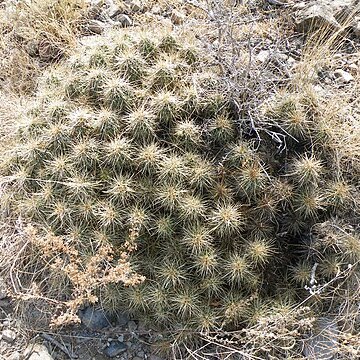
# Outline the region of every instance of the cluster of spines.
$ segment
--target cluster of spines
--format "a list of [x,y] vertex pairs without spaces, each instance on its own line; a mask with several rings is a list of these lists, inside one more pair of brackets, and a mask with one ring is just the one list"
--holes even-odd
[[[293,280],[304,286],[309,279],[310,263],[302,261],[291,267],[286,257],[291,242],[308,227],[326,216],[335,214],[351,201],[351,186],[342,178],[333,179],[328,161],[304,144],[317,131],[305,103],[290,95],[269,114],[281,123],[287,134],[300,141],[288,155],[273,149],[271,144],[257,144],[256,138],[244,136],[214,74],[204,72],[197,66],[199,58],[195,49],[181,46],[173,36],[166,36],[158,41],[145,37],[138,39],[127,36],[117,38],[113,33],[108,45],[89,44],[76,55],[64,69],[46,76],[39,90],[38,100],[18,133],[19,145],[10,152],[2,166],[2,172],[11,179],[11,191],[15,193],[5,204],[7,213],[10,207],[33,220],[44,223],[57,234],[121,243],[126,237],[126,230],[136,223],[139,230],[138,252],[133,255],[132,261],[137,270],[148,278],[145,283],[137,287],[108,289],[104,304],[122,303],[131,313],[148,317],[157,324],[170,327],[182,322],[200,332],[225,324],[237,325],[242,321],[254,322],[271,308],[268,300],[275,284],[268,279],[267,272],[275,266],[290,268]],[[320,267],[325,277],[334,274],[344,261],[333,253]],[[256,298],[247,306],[246,296],[259,293],[263,299]],[[285,233],[285,240],[276,234]]]

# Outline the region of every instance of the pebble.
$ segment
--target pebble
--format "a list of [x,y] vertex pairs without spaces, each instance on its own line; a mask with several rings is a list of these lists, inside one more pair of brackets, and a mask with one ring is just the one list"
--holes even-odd
[[125,14],[121,14],[117,15],[112,19],[119,23],[122,27],[128,27],[133,25],[133,22],[129,16]]
[[338,343],[338,335],[339,331],[337,326],[333,319],[322,317],[324,318],[319,318],[316,324],[317,329],[317,333],[305,340],[304,345],[304,354],[306,357],[306,359],[313,360],[327,360],[334,359]]
[[136,354],[138,358],[143,359],[145,358],[145,352],[143,351],[138,351],[140,352],[136,352],[138,353]]
[[96,34],[100,34],[104,31],[105,25],[104,23],[98,20],[89,20],[89,21],[86,26],[89,31]]
[[335,76],[338,80],[339,81],[343,83],[348,83],[354,80],[354,78],[350,73],[345,71],[346,70],[340,69],[336,69],[334,73]]
[[16,352],[12,353],[8,359],[9,360],[20,360],[21,358],[21,354],[19,352],[15,351]]
[[49,354],[48,350],[45,345],[39,344],[35,344],[34,347],[30,346],[26,349],[24,354],[24,358],[30,360],[53,360],[53,357]]
[[127,327],[130,332],[134,332],[137,328],[137,325],[135,321],[129,321],[127,325]]
[[0,308],[4,308],[10,305],[10,301],[9,298],[5,298],[7,299],[0,300]]
[[156,5],[152,7],[151,12],[154,14],[161,14],[162,11],[160,6],[158,5]]
[[156,355],[152,354],[151,354],[148,359],[151,360],[163,360],[163,359]]
[[359,70],[359,66],[357,64],[353,63],[348,66],[349,70],[352,75],[356,75],[357,74]]
[[256,58],[260,63],[264,63],[269,57],[270,55],[270,51],[266,50],[262,50],[257,54]]
[[129,315],[125,313],[118,313],[116,316],[116,324],[120,326],[124,326],[128,323],[130,319],[129,320]]
[[14,342],[16,338],[16,334],[13,330],[7,329],[2,331],[2,337],[1,335],[2,340],[6,341],[6,342],[10,343]]
[[121,12],[120,8],[116,5],[113,3],[111,3],[109,9],[108,7],[107,12],[108,16],[112,19],[115,19]]
[[127,350],[127,346],[124,343],[116,341],[112,341],[109,346],[104,350],[104,354],[109,357],[112,358],[117,356]]
[[356,37],[360,37],[360,20],[358,20],[358,21],[353,28],[354,34]]
[[300,1],[302,2],[296,3],[294,4],[293,7],[294,10],[301,10],[305,8],[306,6],[306,2],[304,1]]
[[86,309],[79,312],[79,316],[83,325],[92,330],[98,330],[102,329],[111,325],[110,320],[106,313],[103,311],[99,309],[95,309],[92,307],[87,307]]
[[291,68],[292,67],[298,62],[293,58],[293,57],[289,56],[287,62]]
[[4,280],[1,277],[0,280],[0,300],[2,300],[6,298],[7,298],[8,295],[7,292]]
[[143,10],[143,7],[140,0],[129,0],[131,1],[127,1],[128,6],[130,7],[131,11],[135,12],[139,12]]

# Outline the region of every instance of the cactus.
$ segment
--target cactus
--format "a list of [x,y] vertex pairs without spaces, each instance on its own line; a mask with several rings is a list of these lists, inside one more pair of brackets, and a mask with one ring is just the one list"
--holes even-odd
[[[119,306],[139,317],[143,316],[154,325],[175,329],[180,324],[196,331],[208,331],[221,325],[231,327],[253,322],[271,310],[279,284],[303,286],[310,280],[311,264],[297,249],[298,236],[308,234],[312,225],[339,214],[352,199],[352,187],[348,180],[332,172],[332,163],[325,150],[327,145],[320,120],[316,123],[308,108],[315,106],[290,93],[280,101],[275,99],[268,115],[285,130],[291,145],[286,152],[275,149],[269,137],[258,145],[256,136],[236,120],[237,116],[216,74],[209,72],[210,62],[199,56],[200,48],[183,44],[174,36],[161,37],[152,33],[139,36],[113,32],[101,37],[90,38],[70,60],[44,75],[33,107],[29,110],[16,135],[17,143],[3,157],[1,172],[7,179],[7,194],[11,194],[2,205],[3,214],[14,213],[19,214],[59,235],[82,239],[79,245],[86,253],[87,238],[119,245],[125,242],[127,231],[135,225],[139,232],[137,248],[130,259],[138,271],[146,276],[145,283],[130,288],[117,284],[102,292],[101,303],[112,309]],[[358,238],[350,235],[343,241],[327,247],[329,254],[322,260],[321,273],[326,279],[348,260],[358,260],[360,256]],[[268,276],[276,267],[279,277]],[[334,245],[343,256],[333,253]],[[313,147],[315,138],[319,148]]]

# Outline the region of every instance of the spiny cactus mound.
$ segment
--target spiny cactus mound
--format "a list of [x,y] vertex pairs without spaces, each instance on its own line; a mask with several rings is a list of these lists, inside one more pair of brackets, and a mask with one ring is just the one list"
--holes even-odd
[[[240,120],[221,88],[221,82],[199,50],[170,35],[162,37],[152,33],[141,36],[113,33],[104,37],[91,37],[68,62],[43,77],[34,106],[30,109],[17,134],[17,145],[7,153],[2,165],[2,173],[7,179],[7,201],[3,200],[3,214],[16,213],[47,228],[56,234],[74,239],[84,258],[95,252],[98,244],[103,242],[121,246],[126,241],[129,228],[138,232],[137,249],[131,260],[137,272],[146,276],[145,282],[135,287],[111,286],[101,294],[102,305],[110,307],[121,307],[160,326],[175,327],[180,324],[191,329],[205,331],[221,325],[231,326],[254,321],[285,302],[294,300],[291,282],[295,280],[302,285],[309,279],[309,269],[297,251],[300,237],[307,233],[313,224],[335,215],[351,202],[351,184],[332,171],[333,161],[325,150],[326,134],[320,133],[315,104],[294,105],[291,98],[275,106],[268,115],[280,123],[294,141],[288,149],[277,148],[276,143],[264,132],[260,141],[247,122]],[[347,247],[338,257],[325,258],[321,272],[330,277],[348,256],[355,256]],[[290,280],[287,269],[294,269]]]

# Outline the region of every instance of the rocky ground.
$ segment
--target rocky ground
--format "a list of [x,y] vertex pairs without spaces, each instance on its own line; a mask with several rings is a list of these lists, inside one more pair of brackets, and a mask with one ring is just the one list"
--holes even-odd
[[156,360],[164,359],[156,354],[157,350],[154,346],[162,339],[162,335],[147,328],[140,322],[130,319],[126,314],[119,314],[115,316],[111,316],[101,311],[89,307],[82,311],[81,316],[82,324],[73,329],[69,328],[54,332],[47,330],[43,332],[37,332],[27,326],[19,319],[14,316],[14,308],[11,300],[3,291],[0,295],[0,360],[63,360],[67,359],[94,360],[105,360],[111,358],[126,360],[139,360],[143,359]]
[[[249,3],[253,9],[246,21],[253,22],[258,25],[265,20],[270,22],[282,18],[286,20],[285,28],[290,32],[282,39],[278,38],[271,28],[269,33],[261,34],[262,41],[257,41],[252,49],[256,70],[268,76],[274,76],[278,79],[285,79],[291,75],[301,61],[304,39],[324,24],[333,33],[341,28],[346,39],[334,55],[333,63],[315,74],[316,90],[320,92],[348,91],[359,75],[360,21],[360,6],[358,1],[346,0],[293,1],[285,0],[264,0],[262,1],[237,1],[237,3]],[[4,281],[0,277],[0,360],[25,360],[78,359],[82,360],[115,358],[126,360],[139,360],[143,359],[156,360],[175,358],[171,355],[161,356],[156,353],[158,343],[162,341],[162,335],[145,327],[142,323],[123,314],[111,317],[100,310],[85,308],[80,315],[82,325],[54,332],[47,330],[43,332],[34,331],[17,316],[16,302]],[[136,26],[140,23],[155,23],[160,21],[171,27],[191,27],[201,23],[202,19],[209,15],[204,7],[205,2],[192,0],[171,2],[150,2],[145,6],[143,1],[131,0],[123,2],[123,6],[118,6],[112,1],[94,1],[89,16],[84,26],[89,34],[99,34],[112,27],[125,27]],[[29,44],[29,50],[41,63],[51,60],[57,53],[39,43]],[[212,46],[217,46],[216,37],[210,41]]]

